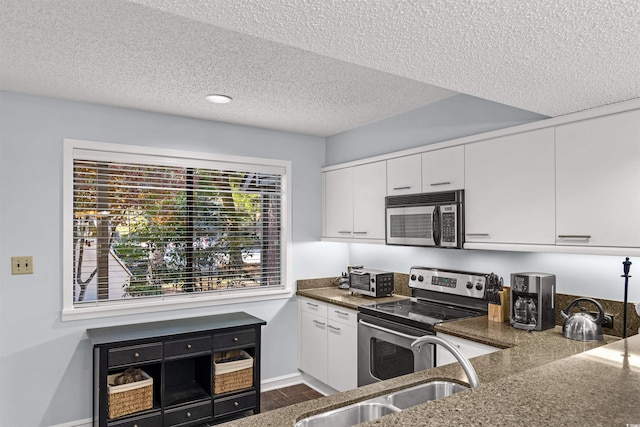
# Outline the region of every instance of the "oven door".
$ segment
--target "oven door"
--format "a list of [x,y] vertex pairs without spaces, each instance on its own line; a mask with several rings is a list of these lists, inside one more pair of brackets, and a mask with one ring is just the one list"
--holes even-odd
[[436,224],[438,211],[437,206],[422,206],[394,207],[388,207],[386,210],[386,243],[393,245],[437,246],[437,228]]
[[411,343],[421,336],[433,333],[359,313],[358,334],[358,386],[361,386],[434,367],[435,351],[435,345],[426,344],[419,350],[412,348]]

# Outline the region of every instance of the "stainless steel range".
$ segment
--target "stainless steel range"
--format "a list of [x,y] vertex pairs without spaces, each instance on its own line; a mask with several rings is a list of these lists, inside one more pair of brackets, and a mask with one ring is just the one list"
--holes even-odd
[[476,273],[420,267],[411,267],[409,283],[413,297],[405,300],[360,306],[358,316],[358,386],[364,385],[430,368],[436,366],[436,354],[434,345],[425,345],[419,350],[412,348],[411,343],[422,335],[435,334],[434,326],[439,323],[471,317],[486,315],[488,311],[488,300],[494,283],[493,274]]

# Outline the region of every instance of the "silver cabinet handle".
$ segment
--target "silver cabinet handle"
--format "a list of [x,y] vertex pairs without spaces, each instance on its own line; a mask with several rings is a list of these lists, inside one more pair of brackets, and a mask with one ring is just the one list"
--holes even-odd
[[323,322],[317,321],[318,320],[313,320],[313,322],[320,326],[324,326],[327,325]]
[[411,186],[401,186],[399,187],[394,187],[393,189],[394,191],[399,190],[403,190],[410,189],[413,187]]
[[341,230],[343,231],[338,231],[339,234],[350,234],[353,232],[349,231]]
[[314,303],[307,302],[306,304],[313,307],[318,307],[318,304],[314,304]]
[[591,239],[592,236],[590,235],[558,235],[558,238],[560,239],[564,239],[583,240],[587,240]]
[[478,237],[488,237],[491,235],[488,233],[466,233],[467,236]]
[[347,316],[350,314],[347,312],[342,312],[338,310],[334,310],[335,313],[339,315]]
[[430,186],[436,186],[449,185],[452,183],[449,181],[445,182],[443,182],[431,183]]
[[328,325],[329,328],[336,331],[340,331],[340,328],[331,326],[332,325]]
[[353,234],[364,235],[368,234],[367,233],[366,231],[354,231]]

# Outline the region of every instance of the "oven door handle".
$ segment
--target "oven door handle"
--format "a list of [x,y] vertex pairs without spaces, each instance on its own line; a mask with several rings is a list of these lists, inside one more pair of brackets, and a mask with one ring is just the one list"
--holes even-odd
[[358,320],[360,321],[358,322],[364,326],[374,329],[387,333],[405,338],[413,340],[420,338],[420,337],[410,335],[406,334],[383,327],[369,323],[362,320]]

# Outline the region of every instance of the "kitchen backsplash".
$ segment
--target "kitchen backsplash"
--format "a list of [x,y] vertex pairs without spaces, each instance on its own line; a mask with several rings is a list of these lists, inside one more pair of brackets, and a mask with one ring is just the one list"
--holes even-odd
[[[614,328],[604,328],[604,334],[615,336],[622,337],[623,321],[623,302],[594,298],[601,303],[605,313],[614,315]],[[326,277],[328,278],[307,279],[297,280],[297,290],[304,290],[329,287],[337,287],[341,277]],[[628,302],[627,313],[627,336],[637,335],[640,327],[640,318],[636,313],[634,304]],[[559,312],[569,306],[569,304],[580,296],[557,293],[556,296],[556,324],[562,326],[564,321]],[[396,295],[411,296],[411,291],[408,285],[409,275],[402,273],[394,273],[394,286]],[[589,304],[584,304],[588,311],[597,311],[596,307],[589,308]]]

